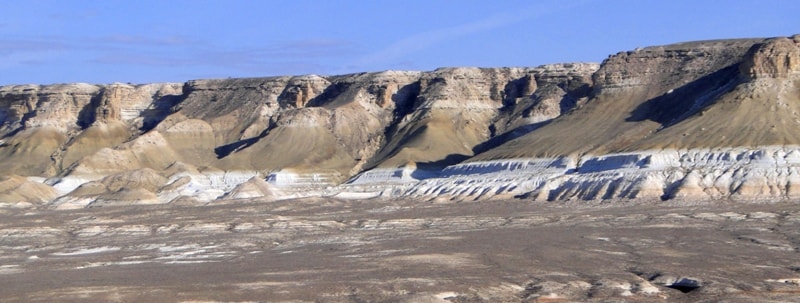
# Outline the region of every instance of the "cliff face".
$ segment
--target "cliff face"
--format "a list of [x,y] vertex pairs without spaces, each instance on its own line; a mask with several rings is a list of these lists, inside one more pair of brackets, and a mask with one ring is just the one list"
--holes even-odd
[[[250,185],[283,187],[286,191],[264,189],[259,192],[303,195],[292,188],[320,188],[334,186],[367,171],[354,180],[371,180],[376,188],[400,179],[405,187],[424,179],[439,176],[448,165],[521,159],[571,159],[575,168],[590,156],[644,151],[737,148],[800,145],[800,37],[705,41],[644,48],[612,55],[601,64],[584,63],[556,64],[530,68],[444,68],[429,72],[392,71],[335,76],[304,76],[190,81],[182,84],[108,85],[73,84],[44,86],[26,85],[0,87],[0,172],[20,184],[24,179],[56,190],[56,205],[86,206],[119,197],[141,194],[157,202],[213,199],[229,192],[251,192],[234,188],[253,177],[270,182],[250,181]],[[587,189],[568,190],[549,183],[549,194],[535,181],[529,191],[513,195],[568,199],[575,197],[597,199],[597,194],[577,194]],[[687,173],[647,179],[646,187],[666,198]],[[338,193],[342,188],[315,191],[315,195]],[[44,190],[42,201],[53,201],[53,192]],[[394,186],[378,192],[400,192]]]
[[7,174],[46,176],[53,176],[63,171],[73,163],[96,152],[102,148],[110,148],[128,140],[147,119],[151,119],[152,110],[148,110],[152,105],[180,94],[180,84],[154,84],[135,87],[121,84],[102,86],[83,84],[70,84],[68,85],[36,86],[32,85],[18,86],[6,86],[0,88],[0,133],[3,137],[2,160],[0,167]]
[[[534,132],[482,155],[481,159],[516,157],[547,156],[593,153],[603,153],[625,151],[662,129],[691,115],[743,80],[735,68],[744,60],[749,49],[762,43],[763,39],[696,42],[645,48],[616,54],[609,57],[593,75],[593,84],[591,98],[577,110]],[[700,141],[695,147],[708,147]],[[719,146],[730,146],[723,143]]]
[[752,79],[765,78],[789,78],[796,77],[800,71],[800,50],[797,45],[800,45],[800,34],[789,38],[776,38],[771,40],[766,43],[758,44],[751,48],[741,66],[741,72]]

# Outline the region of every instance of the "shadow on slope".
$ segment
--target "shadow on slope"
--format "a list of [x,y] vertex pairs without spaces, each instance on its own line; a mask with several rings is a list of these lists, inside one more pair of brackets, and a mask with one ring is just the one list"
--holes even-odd
[[19,121],[19,126],[3,136],[2,139],[11,138],[15,136],[22,131],[26,129],[25,125],[27,121],[35,117],[37,114],[36,110],[33,110],[29,112],[24,114],[23,115]]
[[246,139],[241,140],[214,148],[214,151],[217,157],[217,159],[221,159],[233,153],[251,146],[257,142],[261,139],[265,137],[274,126],[271,125],[257,136]]
[[306,107],[321,107],[329,104],[342,94],[348,90],[352,83],[342,82],[335,82],[335,81],[325,88],[321,94],[309,100],[305,106]]
[[734,64],[675,89],[671,90],[663,95],[653,98],[642,103],[632,111],[626,122],[639,122],[647,120],[658,122],[662,129],[674,125],[687,118],[699,112],[714,102],[722,95],[730,91],[741,82],[738,70],[740,65]]
[[523,136],[528,134],[545,125],[546,125],[553,120],[549,120],[531,124],[521,126],[496,136],[491,137],[490,139],[482,143],[477,145],[472,149],[474,154],[477,155],[493,148],[501,145],[507,142]]
[[168,116],[180,110],[181,109],[175,107],[186,99],[187,94],[186,93],[179,95],[166,95],[154,101],[151,107],[141,112],[141,116],[143,120],[140,130],[143,133],[153,129]]
[[416,163],[417,168],[411,173],[411,177],[420,180],[440,176],[441,170],[448,166],[460,163],[471,157],[466,155],[460,154],[450,154],[441,160],[433,161]]
[[85,130],[91,126],[96,120],[96,111],[99,106],[103,96],[105,92],[105,88],[102,88],[96,95],[92,96],[89,103],[82,107],[79,112],[76,123],[80,128],[81,130]]

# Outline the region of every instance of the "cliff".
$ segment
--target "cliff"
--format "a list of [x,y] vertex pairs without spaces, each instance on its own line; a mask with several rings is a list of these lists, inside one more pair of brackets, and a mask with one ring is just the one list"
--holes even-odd
[[[203,203],[217,199],[266,197],[272,199],[303,196],[456,198],[461,199],[517,198],[558,200],[575,199],[594,200],[646,197],[669,199],[717,199],[754,196],[777,198],[794,197],[796,186],[793,156],[800,141],[800,36],[785,38],[704,41],[643,48],[613,55],[600,64],[584,63],[553,64],[530,68],[444,68],[428,72],[392,71],[334,76],[306,76],[208,80],[140,85],[115,84],[13,85],[0,88],[0,172],[11,186],[3,197],[5,203],[32,202],[60,207],[77,207],[137,203]],[[644,165],[642,160],[670,158],[662,165]],[[13,194],[27,188],[36,188],[37,196]],[[763,156],[785,160],[756,165]],[[707,158],[724,154],[728,157],[711,165]]]

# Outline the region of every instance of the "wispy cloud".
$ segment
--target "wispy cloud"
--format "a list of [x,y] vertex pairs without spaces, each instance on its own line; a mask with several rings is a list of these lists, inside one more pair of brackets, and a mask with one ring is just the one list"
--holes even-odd
[[364,56],[348,65],[355,68],[361,68],[367,66],[393,64],[397,60],[408,62],[404,57],[412,53],[426,49],[436,44],[449,40],[511,25],[582,4],[582,1],[563,1],[554,6],[541,4],[510,12],[498,13],[476,21],[450,27],[436,29],[412,35],[399,40],[376,52]]
[[[330,57],[358,54],[352,43],[346,41],[330,40],[303,40],[274,43],[262,46],[237,49],[221,47],[204,42],[189,42],[182,40],[141,40],[135,37],[127,37],[123,39],[118,38],[114,40],[124,44],[134,44],[138,45],[149,44],[166,47],[156,47],[144,52],[125,51],[106,54],[105,59],[99,61],[106,63],[114,63],[113,58],[120,54],[118,63],[125,62],[127,57],[137,57],[128,55],[136,54],[140,57],[149,57],[155,59],[152,64],[161,64],[162,59],[173,58],[178,62],[195,62],[199,64],[228,64],[247,63],[287,58],[292,59]],[[182,50],[169,47],[172,44],[190,46],[189,50]],[[138,60],[140,64],[145,61]]]
[[264,55],[278,56],[299,58],[308,56],[313,57],[328,57],[335,56],[352,55],[358,52],[354,43],[345,40],[327,39],[308,39],[291,41],[272,44],[260,49],[253,50],[254,53]]
[[154,37],[139,35],[125,35],[122,34],[118,35],[113,35],[96,38],[91,38],[92,42],[97,43],[117,45],[121,45],[150,46],[172,46],[187,45],[199,43],[199,41],[183,36],[176,36]]
[[0,70],[4,69],[17,67],[22,66],[26,66],[46,64],[48,59],[51,59],[57,56],[52,52],[47,52],[43,51],[41,52],[20,52],[5,54],[0,54]]
[[151,66],[160,68],[197,66],[216,67],[237,70],[264,70],[265,66],[270,67],[280,67],[280,70],[288,70],[292,67],[303,67],[307,70],[321,65],[317,62],[332,58],[348,59],[361,54],[355,44],[349,41],[332,39],[306,39],[275,42],[247,47],[233,48],[210,41],[183,36],[110,35],[97,37],[84,37],[68,40],[62,37],[34,37],[16,38],[10,37],[0,38],[0,67],[17,66],[34,62],[45,62],[54,58],[53,53],[59,53],[70,60],[82,60],[86,63],[93,64]]
[[[253,73],[260,72],[269,73],[307,71],[324,72],[333,68],[325,66],[321,62],[331,58],[350,58],[360,54],[354,44],[348,41],[327,39],[313,39],[278,42],[254,47],[235,49],[217,46],[208,42],[184,40],[176,41],[176,45],[170,45],[167,40],[141,39],[137,37],[117,37],[113,39],[104,39],[104,46],[113,41],[112,45],[119,45],[120,49],[113,51],[105,51],[92,58],[89,63],[116,65],[128,65],[164,67],[213,67],[228,70],[236,70]],[[121,46],[150,45],[153,47],[142,49]]]
[[46,61],[57,57],[57,53],[70,47],[69,44],[57,39],[0,39],[0,69],[8,69],[23,66],[27,66],[46,63]]
[[59,40],[60,39],[46,38],[40,38],[38,39],[0,39],[0,55],[8,55],[14,53],[22,53],[37,52],[59,50],[69,48],[69,44]]

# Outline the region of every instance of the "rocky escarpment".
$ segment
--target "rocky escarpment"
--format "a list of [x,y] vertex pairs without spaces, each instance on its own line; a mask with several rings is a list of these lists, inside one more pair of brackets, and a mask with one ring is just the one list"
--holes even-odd
[[[64,208],[137,203],[199,203],[213,200],[269,196],[273,199],[302,196],[455,198],[460,199],[528,198],[549,200],[643,198],[720,199],[734,197],[786,198],[795,196],[794,152],[800,144],[800,37],[704,41],[643,48],[612,55],[601,64],[583,63],[555,64],[529,68],[444,68],[429,72],[391,71],[334,76],[311,75],[240,79],[196,80],[186,82],[140,85],[116,84],[21,85],[0,87],[0,172],[10,179],[7,202],[39,201]],[[771,166],[755,160],[763,154],[782,160]],[[38,196],[12,194],[15,188],[35,188]],[[659,166],[641,164],[662,157],[672,159]],[[687,160],[723,157],[726,161]],[[592,168],[602,161],[604,169]]]
[[[547,121],[572,107],[587,94],[596,64],[563,64],[531,68],[450,68],[427,72],[405,72],[393,71],[324,77],[315,75],[245,79],[195,80],[183,84],[103,85],[8,86],[0,88],[3,144],[0,148],[4,174],[42,177],[60,193],[56,205],[86,206],[116,193],[130,191],[167,202],[174,199],[209,200],[219,197],[253,176],[268,177],[278,185],[301,187],[339,184],[365,169],[376,167],[392,167],[419,162],[440,166],[474,155],[481,145],[506,130]],[[150,187],[137,181],[121,187],[104,186],[108,178],[137,179],[150,178]],[[140,175],[141,168],[157,173]]]
[[387,132],[387,144],[372,162],[382,167],[394,167],[413,162],[438,168],[459,161],[491,147],[492,143],[509,139],[501,134],[527,127],[534,127],[552,119],[575,106],[578,100],[585,97],[591,84],[590,75],[598,68],[596,64],[581,63],[542,66],[535,68],[478,69],[474,68],[454,68],[442,69],[423,74],[419,81],[419,94],[405,116]]
[[0,106],[0,132],[3,138],[2,160],[0,167],[8,174],[52,176],[57,174],[79,159],[92,154],[103,148],[113,147],[127,140],[157,116],[158,106],[162,103],[177,98],[181,92],[180,84],[160,84],[142,85],[137,87],[121,84],[104,86],[81,84],[42,86],[29,85],[15,86],[7,86],[0,88],[2,106]]

